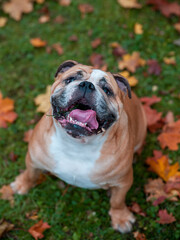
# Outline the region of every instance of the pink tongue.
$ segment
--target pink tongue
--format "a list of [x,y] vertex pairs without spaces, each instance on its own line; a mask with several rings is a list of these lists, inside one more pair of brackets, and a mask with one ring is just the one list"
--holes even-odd
[[90,128],[93,129],[97,129],[99,125],[96,119],[96,112],[92,110],[84,110],[76,109],[72,111],[71,111],[69,115],[69,116],[75,120],[76,120],[83,123],[87,123]]

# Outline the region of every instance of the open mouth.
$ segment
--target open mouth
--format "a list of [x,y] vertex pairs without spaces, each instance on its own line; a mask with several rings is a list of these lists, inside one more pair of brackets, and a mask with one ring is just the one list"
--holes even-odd
[[85,135],[91,136],[90,135],[99,133],[103,131],[102,126],[103,125],[98,117],[96,112],[93,108],[87,101],[84,97],[76,102],[72,104],[71,104],[66,108],[62,108],[53,105],[53,114],[55,118],[62,126],[62,127],[66,128],[67,132],[72,135],[73,135],[74,133],[75,137]]

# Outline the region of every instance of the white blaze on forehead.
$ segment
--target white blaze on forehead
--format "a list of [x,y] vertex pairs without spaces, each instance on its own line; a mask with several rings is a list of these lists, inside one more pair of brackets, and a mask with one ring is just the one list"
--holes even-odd
[[108,76],[104,71],[96,69],[94,69],[91,74],[90,79],[89,77],[89,81],[94,82],[98,81],[104,77],[107,77]]

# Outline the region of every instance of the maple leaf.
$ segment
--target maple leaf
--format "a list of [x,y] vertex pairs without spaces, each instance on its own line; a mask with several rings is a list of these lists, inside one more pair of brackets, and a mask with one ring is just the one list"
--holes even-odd
[[135,23],[134,28],[135,35],[136,34],[143,34],[143,26],[141,24],[137,23]]
[[4,27],[6,24],[8,19],[4,17],[0,17],[0,27]]
[[55,51],[59,54],[57,55],[61,55],[65,52],[64,51],[62,47],[61,44],[57,43],[56,43],[52,45],[52,48],[56,50]]
[[161,98],[154,95],[151,97],[141,97],[140,99],[142,103],[144,103],[148,106],[150,106],[154,104],[155,103],[157,103],[161,101]]
[[24,133],[24,136],[23,141],[25,142],[29,142],[31,138],[33,131],[33,129],[30,129]]
[[115,42],[113,42],[109,45],[111,46],[113,50],[112,49],[112,54],[117,57],[122,57],[125,53],[126,55],[126,50],[122,48],[122,47],[119,43]]
[[40,22],[41,24],[49,22],[50,18],[50,16],[48,15],[43,15],[39,18],[38,22],[39,20],[39,24]]
[[31,227],[28,231],[34,238],[35,240],[42,239],[44,237],[43,232],[47,229],[51,228],[50,224],[49,226],[47,222],[43,222],[41,219],[40,221]]
[[175,218],[172,214],[171,212],[169,215],[166,209],[163,210],[159,210],[158,215],[160,218],[160,220],[157,220],[158,223],[163,224],[169,224],[177,220]]
[[15,206],[14,205],[14,196],[13,198],[14,193],[10,185],[4,185],[0,190],[0,198],[4,200],[8,200],[10,203],[11,207]]
[[121,75],[125,77],[128,81],[131,87],[133,87],[137,85],[138,84],[138,80],[133,76],[130,76],[130,73],[128,71],[124,71],[120,73]]
[[134,234],[133,235],[136,240],[146,240],[146,237],[144,233],[141,233],[137,231],[132,233]]
[[44,113],[48,111],[51,106],[50,103],[50,101],[51,87],[49,84],[46,88],[46,92],[45,94],[41,94],[37,96],[34,100],[36,105],[39,105],[36,111],[38,112],[42,112]]
[[146,4],[153,5],[153,9],[156,10],[162,11],[161,12],[165,17],[169,17],[173,14],[179,16],[180,16],[180,6],[179,4],[175,2],[171,3],[165,0],[148,0]]
[[120,5],[124,8],[140,8],[143,6],[141,4],[137,3],[137,0],[117,0]]
[[26,218],[33,220],[37,220],[38,218],[38,210],[33,210],[30,212],[28,212],[24,215],[26,215]]
[[141,208],[138,203],[135,202],[134,201],[130,207],[127,207],[133,212],[145,217],[146,215],[146,214]]
[[164,189],[165,188],[165,184],[163,182],[161,178],[157,178],[159,179],[148,179],[148,183],[144,186],[144,190],[147,196],[146,201],[153,201],[160,198],[165,197],[165,199],[168,199],[172,201],[176,201],[178,200],[176,196],[175,197],[173,193],[166,193]]
[[159,74],[160,76],[161,71],[161,67],[157,61],[158,60],[151,59],[153,60],[148,60],[147,63],[148,67],[149,65],[148,72],[149,74],[153,74],[158,76]]
[[168,193],[172,191],[172,190],[176,190],[180,191],[180,176],[174,176],[170,178],[167,182],[165,186],[165,191]]
[[91,42],[92,49],[93,47],[94,49],[98,47],[101,43],[101,38],[97,38],[95,39]]
[[104,64],[103,56],[101,54],[93,53],[90,57],[90,63],[96,68],[101,68]]
[[94,10],[93,6],[89,4],[83,3],[85,4],[79,4],[78,8],[82,15],[81,14],[82,18],[84,18],[86,13],[92,13]]
[[164,57],[163,59],[164,63],[166,63],[168,65],[176,65],[176,62],[175,57]]
[[41,38],[32,38],[31,40],[30,38],[30,43],[35,47],[39,47],[37,48],[42,47],[46,46],[47,42],[42,40]]
[[1,219],[0,222],[0,238],[3,237],[4,234],[10,231],[14,228],[14,225],[3,219]]
[[172,123],[170,123],[165,125],[162,132],[158,137],[158,139],[162,148],[168,147],[170,150],[174,151],[178,150],[178,143],[180,143],[180,120],[177,121]]
[[164,155],[159,158],[158,159],[153,157],[148,157],[146,161],[146,163],[150,166],[149,170],[154,172],[160,176],[164,181],[168,181],[171,177],[178,175],[180,176],[180,172],[178,171],[179,167],[179,163],[178,162],[172,165],[170,165],[168,160],[169,160],[167,156]]
[[11,123],[15,121],[18,115],[14,112],[13,113],[14,107],[14,100],[13,100],[9,98],[4,98],[3,100],[3,97],[0,91],[0,127],[5,128],[7,128],[7,122]]
[[127,69],[131,72],[133,73],[135,72],[137,67],[142,66],[144,66],[146,63],[146,61],[141,58],[140,57],[140,53],[138,52],[133,52],[132,55],[128,54],[126,54],[122,56],[122,60],[118,62],[118,66],[120,70],[122,70],[126,68]]
[[12,0],[9,2],[5,2],[2,6],[3,9],[6,14],[7,12],[10,16],[11,17],[17,21],[19,21],[21,19],[22,15],[22,13],[30,13],[33,9],[33,5],[31,0]]

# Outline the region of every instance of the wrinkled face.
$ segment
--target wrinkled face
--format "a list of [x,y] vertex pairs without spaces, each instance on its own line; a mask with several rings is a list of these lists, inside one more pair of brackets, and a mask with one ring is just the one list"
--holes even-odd
[[101,133],[105,131],[112,126],[113,123],[118,119],[120,111],[121,111],[122,103],[119,96],[118,97],[119,92],[117,84],[115,80],[111,74],[100,70],[94,69],[92,67],[79,64],[70,67],[64,68],[63,71],[59,70],[56,75],[56,80],[52,87],[51,102],[53,110],[53,115],[56,120],[64,129],[68,134],[75,138],[81,138]]

